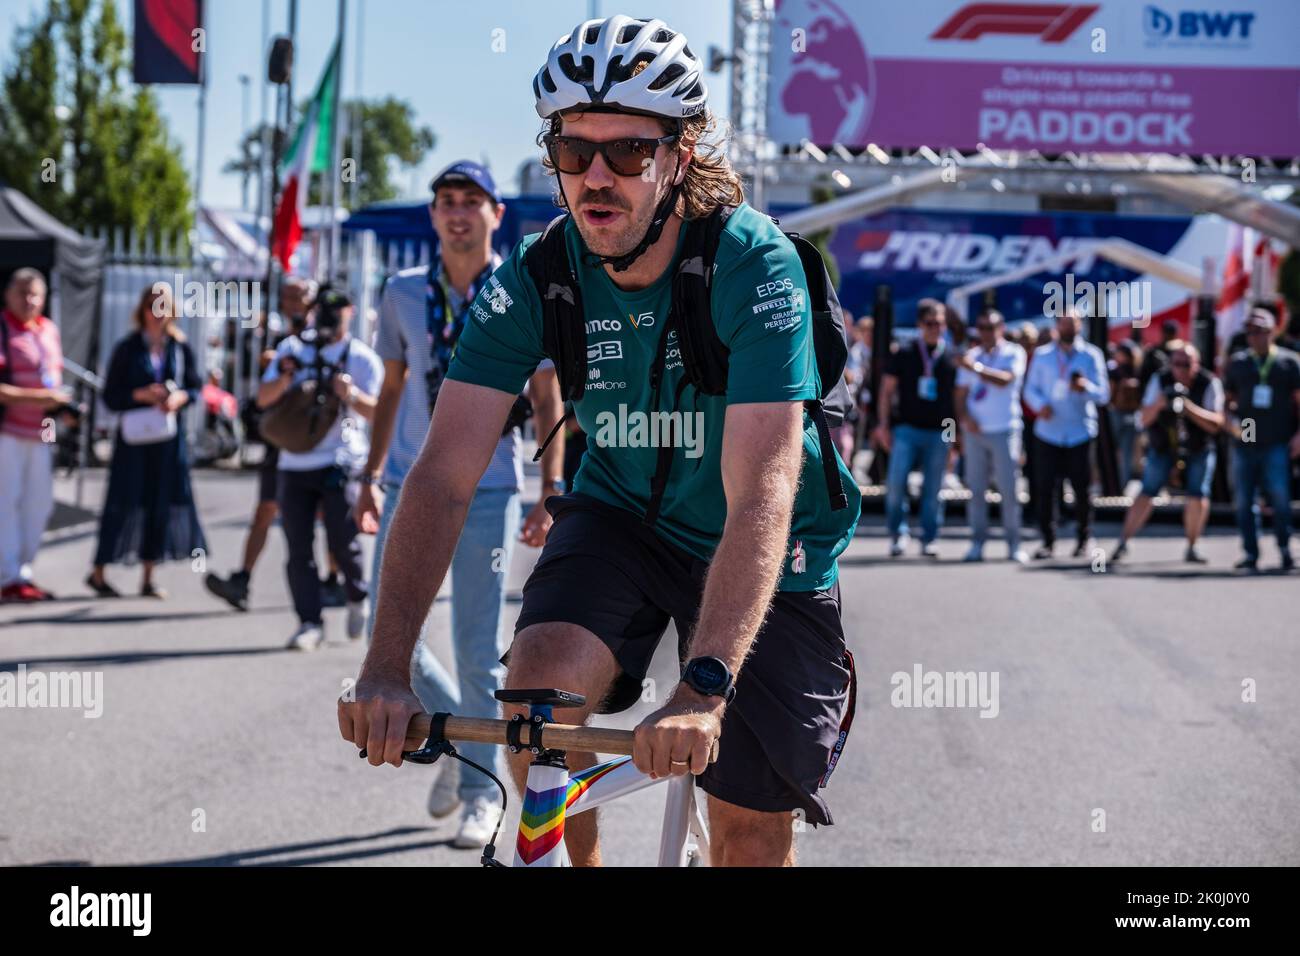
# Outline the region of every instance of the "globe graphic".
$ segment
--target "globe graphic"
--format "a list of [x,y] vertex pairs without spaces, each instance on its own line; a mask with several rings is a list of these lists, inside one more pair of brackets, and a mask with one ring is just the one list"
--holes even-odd
[[[787,114],[806,118],[810,140],[820,144],[865,145],[873,105],[872,70],[866,49],[852,21],[838,5],[828,0],[778,0],[772,34],[773,57],[784,56],[789,64],[785,81],[779,92],[781,106]],[[795,30],[804,30],[804,49],[792,49],[796,42]]]

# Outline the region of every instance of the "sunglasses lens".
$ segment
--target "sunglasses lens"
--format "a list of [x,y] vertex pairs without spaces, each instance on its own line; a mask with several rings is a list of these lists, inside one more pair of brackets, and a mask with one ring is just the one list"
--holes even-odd
[[552,163],[561,172],[567,174],[579,174],[585,172],[590,165],[595,151],[592,145],[583,141],[562,137],[554,137],[549,143]]
[[619,175],[626,176],[640,175],[652,163],[656,144],[652,140],[638,139],[627,139],[608,143],[605,147],[605,155],[613,172]]

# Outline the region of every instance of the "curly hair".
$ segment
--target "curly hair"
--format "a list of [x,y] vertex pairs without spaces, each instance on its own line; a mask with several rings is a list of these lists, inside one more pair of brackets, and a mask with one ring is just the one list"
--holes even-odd
[[[726,134],[720,134],[718,121],[708,109],[681,121],[680,132],[682,141],[690,144],[691,160],[687,167],[674,212],[686,220],[705,218],[721,205],[739,205],[744,199],[743,182],[726,155]],[[554,115],[544,124],[535,141],[543,150],[542,163],[548,174],[555,177],[556,172],[542,141],[547,134],[560,135],[564,117],[575,118],[583,113],[579,108]],[[678,124],[673,120],[654,116],[663,128],[665,135],[678,132]],[[555,190],[557,205],[562,202],[557,179]]]

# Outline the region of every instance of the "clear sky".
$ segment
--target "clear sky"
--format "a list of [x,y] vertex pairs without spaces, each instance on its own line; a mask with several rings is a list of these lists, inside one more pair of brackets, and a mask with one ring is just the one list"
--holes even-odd
[[[432,173],[458,158],[487,159],[504,193],[517,191],[516,171],[523,161],[536,155],[534,140],[540,123],[533,109],[531,81],[552,43],[589,14],[591,0],[348,0],[348,28],[344,54],[344,98],[357,95],[358,51],[361,69],[360,95],[365,98],[394,96],[411,102],[417,121],[432,128],[438,143],[415,173],[398,178],[401,194],[423,198]],[[260,121],[265,58],[262,43],[263,6],[270,8],[271,35],[287,31],[289,0],[207,0],[209,90],[203,201],[209,205],[234,209],[240,202],[240,177],[220,174],[221,167],[235,155],[241,128],[242,96],[239,75],[249,75],[249,124]],[[310,96],[336,34],[339,0],[299,0],[298,37],[295,61],[295,101]],[[704,59],[711,44],[730,49],[731,0],[655,0],[653,13],[688,36],[693,51]],[[197,136],[197,88],[155,86],[173,137],[181,142],[187,166],[192,168]],[[9,65],[14,30],[47,7],[46,0],[0,0],[0,62]],[[714,110],[725,117],[729,106],[729,73],[706,74]],[[645,17],[647,10],[623,9],[612,0],[596,0],[598,16],[622,12]],[[130,29],[133,2],[117,0],[123,21]],[[273,107],[273,93],[267,93],[268,111]]]

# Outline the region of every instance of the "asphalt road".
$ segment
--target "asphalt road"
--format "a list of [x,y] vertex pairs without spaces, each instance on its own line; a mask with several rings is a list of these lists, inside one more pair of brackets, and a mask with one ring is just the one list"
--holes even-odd
[[[1230,530],[1215,530],[1203,548],[1213,562],[1205,569],[1185,567],[1174,528],[1160,528],[1136,544],[1132,561],[1099,573],[1086,562],[1064,560],[1023,569],[1002,561],[964,566],[964,528],[946,529],[939,561],[887,558],[879,518],[868,517],[842,563],[843,622],[862,677],[857,720],[828,794],[837,825],[797,836],[801,863],[812,865],[1130,864],[1153,865],[1299,864],[1300,854],[1300,637],[1296,625],[1300,578],[1268,574],[1248,579],[1228,570],[1238,551]],[[94,541],[74,533],[41,552],[38,579],[65,596],[54,604],[0,608],[0,680],[26,669],[102,673],[103,716],[91,719],[72,709],[0,708],[0,864],[268,864],[475,865],[478,853],[450,848],[451,824],[433,825],[422,810],[432,771],[418,766],[370,768],[338,737],[334,700],[362,660],[363,648],[342,640],[342,611],[326,612],[331,644],[307,656],[281,649],[295,625],[283,576],[283,541],[277,529],[257,572],[251,612],[237,615],[210,597],[189,564],[165,565],[158,577],[171,599],[93,602],[82,585]],[[200,472],[196,488],[212,548],[208,566],[224,572],[236,565],[255,488],[252,477]],[[602,811],[607,863],[640,865],[654,862],[663,789],[654,787]],[[997,681],[996,709],[893,706],[894,674],[971,671]],[[514,597],[538,552],[520,547],[509,577]],[[439,653],[447,660],[445,593],[437,604]],[[115,567],[109,578],[134,591],[136,571]],[[666,687],[672,662],[661,653],[654,675]],[[514,824],[507,825],[500,856],[510,858]],[[650,708],[644,705],[617,722],[630,727]]]

